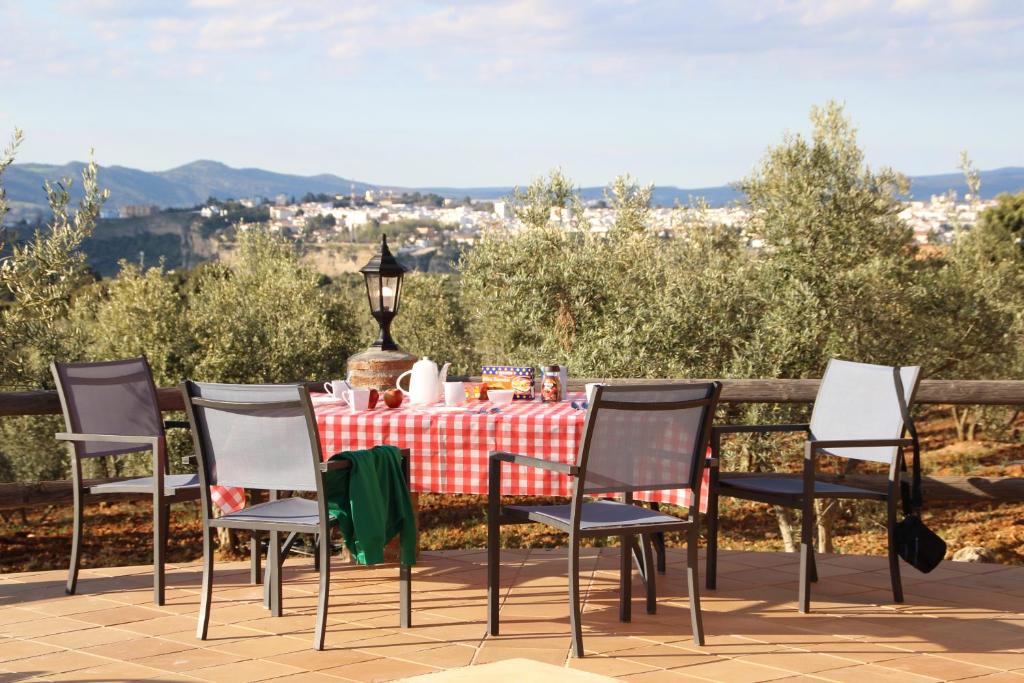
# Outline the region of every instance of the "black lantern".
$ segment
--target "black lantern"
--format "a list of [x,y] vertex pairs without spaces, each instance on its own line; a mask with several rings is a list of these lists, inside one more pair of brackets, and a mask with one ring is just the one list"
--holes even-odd
[[398,310],[400,301],[402,278],[407,269],[395,259],[388,247],[386,235],[383,235],[380,253],[374,256],[360,271],[364,276],[372,314],[380,326],[380,336],[371,346],[390,351],[400,349],[391,336],[390,329],[391,323]]

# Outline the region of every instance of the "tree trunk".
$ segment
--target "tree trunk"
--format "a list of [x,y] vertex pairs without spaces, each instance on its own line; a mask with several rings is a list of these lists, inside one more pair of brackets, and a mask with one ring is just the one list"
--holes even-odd
[[785,552],[796,552],[797,546],[796,540],[797,536],[794,527],[793,511],[789,508],[778,506],[773,506],[784,545]]
[[838,514],[839,509],[835,501],[827,500],[816,500],[815,503],[817,523],[817,553],[832,553],[834,550],[833,537],[833,527]]
[[966,427],[969,417],[970,411],[969,407],[964,407],[960,410],[956,405],[950,407],[951,413],[953,417],[958,441],[963,441],[967,440],[966,435]]

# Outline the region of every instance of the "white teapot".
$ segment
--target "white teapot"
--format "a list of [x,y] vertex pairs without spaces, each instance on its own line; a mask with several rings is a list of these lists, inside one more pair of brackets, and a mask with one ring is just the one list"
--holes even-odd
[[[429,405],[443,399],[444,385],[450,363],[445,363],[439,372],[437,365],[426,356],[415,363],[412,369],[399,376],[396,381],[397,388],[408,396],[412,405]],[[401,382],[406,376],[410,376],[407,389],[401,386]]]

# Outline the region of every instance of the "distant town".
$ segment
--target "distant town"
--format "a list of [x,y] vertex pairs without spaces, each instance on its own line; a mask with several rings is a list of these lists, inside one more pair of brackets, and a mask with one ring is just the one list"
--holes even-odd
[[[506,199],[460,201],[429,194],[384,192],[368,190],[358,195],[308,195],[302,199],[281,195],[272,198],[254,197],[235,200],[211,200],[197,210],[203,219],[245,230],[246,223],[265,223],[270,230],[307,243],[321,244],[370,241],[386,231],[402,251],[436,248],[443,245],[471,245],[487,229],[519,230],[522,226]],[[934,195],[927,201],[907,201],[899,215],[913,231],[915,239],[920,243],[942,244],[950,242],[958,230],[970,230],[983,210],[995,203],[990,199],[977,199],[968,195],[961,200],[951,195]],[[744,231],[749,216],[746,209],[736,205],[724,207],[651,207],[649,229],[670,238],[681,225],[692,221],[698,211],[705,223],[722,225]],[[595,233],[604,234],[614,225],[615,212],[601,201],[586,202],[582,223]],[[153,215],[161,210],[156,206],[128,205],[104,214],[105,218],[135,218]],[[552,209],[552,223],[568,226],[575,223],[570,211]],[[218,230],[209,230],[209,236],[217,236]]]

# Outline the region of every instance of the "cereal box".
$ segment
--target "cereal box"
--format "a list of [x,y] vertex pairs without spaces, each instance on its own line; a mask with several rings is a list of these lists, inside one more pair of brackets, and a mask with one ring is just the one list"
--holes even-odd
[[535,372],[533,367],[497,366],[483,366],[482,371],[482,381],[487,385],[488,389],[514,389],[514,400],[534,400],[534,390]]

